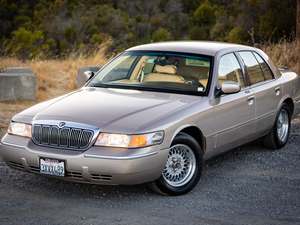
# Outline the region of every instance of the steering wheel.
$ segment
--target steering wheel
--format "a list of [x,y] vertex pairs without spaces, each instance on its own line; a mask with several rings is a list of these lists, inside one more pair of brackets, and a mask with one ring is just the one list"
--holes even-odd
[[205,91],[206,88],[202,83],[197,80],[186,80],[185,83],[190,85],[200,87],[204,89]]

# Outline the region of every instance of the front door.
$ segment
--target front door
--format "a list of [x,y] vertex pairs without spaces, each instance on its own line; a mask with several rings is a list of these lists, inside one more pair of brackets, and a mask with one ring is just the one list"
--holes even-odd
[[223,95],[218,99],[219,103],[214,106],[214,113],[216,117],[216,127],[217,125],[215,140],[215,149],[216,153],[220,153],[232,148],[236,147],[252,139],[255,134],[255,123],[254,119],[255,115],[255,97],[253,91],[245,85],[245,82],[241,67],[236,57],[233,53],[222,56],[219,63],[218,76],[218,81],[220,86],[225,81],[232,81],[237,82],[241,85],[241,90],[239,93]]

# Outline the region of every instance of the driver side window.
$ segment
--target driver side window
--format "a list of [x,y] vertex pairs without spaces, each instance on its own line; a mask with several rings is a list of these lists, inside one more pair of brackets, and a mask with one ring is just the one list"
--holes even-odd
[[239,63],[236,57],[232,52],[221,57],[219,64],[218,75],[218,81],[221,86],[224,81],[231,81],[239,83],[241,87],[244,87],[245,86],[244,79],[243,77],[241,68]]

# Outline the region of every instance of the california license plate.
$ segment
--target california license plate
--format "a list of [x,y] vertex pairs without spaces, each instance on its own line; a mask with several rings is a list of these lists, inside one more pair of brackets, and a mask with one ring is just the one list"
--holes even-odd
[[54,159],[40,158],[40,173],[55,176],[64,176],[65,174],[65,165],[64,161],[62,161]]

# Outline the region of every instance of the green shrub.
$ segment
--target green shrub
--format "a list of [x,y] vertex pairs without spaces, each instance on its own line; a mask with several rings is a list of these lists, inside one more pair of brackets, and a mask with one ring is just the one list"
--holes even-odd
[[226,39],[228,42],[237,43],[244,43],[247,37],[246,36],[247,32],[246,32],[239,27],[236,27],[232,29],[228,34],[226,38]]
[[9,53],[18,57],[22,59],[30,58],[35,58],[41,56],[43,52],[43,48],[40,47],[44,45],[44,33],[41,31],[36,31],[32,32],[22,27],[17,30],[13,32],[12,38],[8,45],[8,51]]
[[216,20],[215,11],[214,7],[207,1],[206,1],[200,5],[196,10],[193,15],[193,20],[195,24],[205,26],[210,26],[214,25]]
[[169,31],[164,28],[160,28],[154,32],[152,36],[152,40],[155,42],[166,41],[171,40],[171,35]]
[[216,23],[215,8],[208,2],[210,1],[205,1],[197,8],[193,14],[192,20],[194,25],[190,30],[190,35],[191,39],[198,40],[210,39],[210,34],[211,30],[215,24]]
[[190,39],[195,40],[204,40],[209,39],[209,28],[205,27],[195,26],[190,29]]
[[93,34],[91,38],[91,41],[89,41],[93,44],[98,45],[102,43],[103,39],[102,35],[100,34]]
[[68,42],[72,42],[71,43],[76,41],[76,35],[77,37],[76,30],[74,27],[69,27],[65,29],[64,34],[65,37]]

